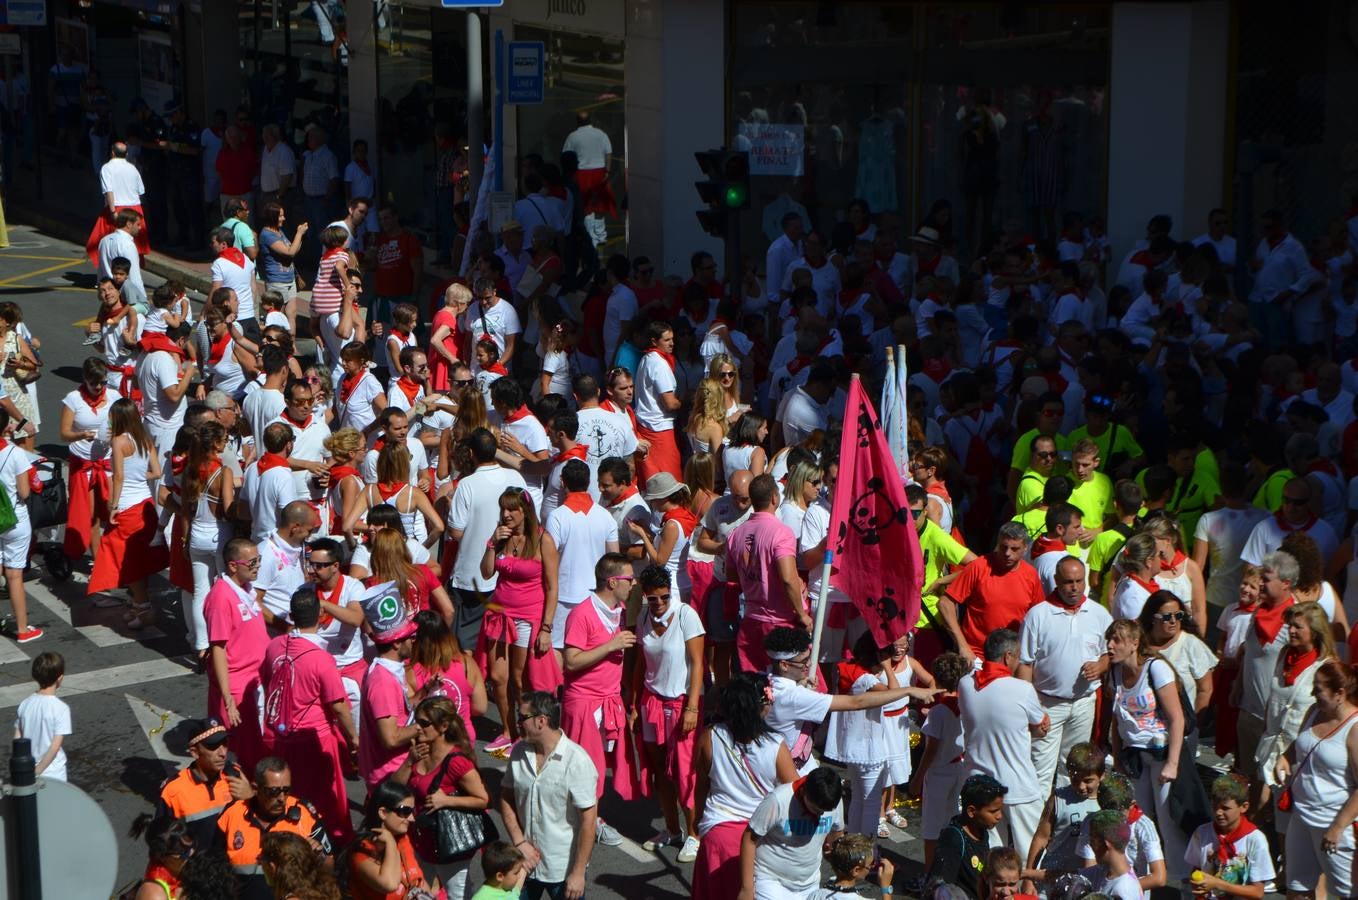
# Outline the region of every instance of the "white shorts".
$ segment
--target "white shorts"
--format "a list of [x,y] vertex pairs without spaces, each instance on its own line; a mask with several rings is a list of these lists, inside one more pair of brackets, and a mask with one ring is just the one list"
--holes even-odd
[[512,619],[515,630],[515,636],[513,642],[513,646],[520,648],[529,648],[533,630],[533,624],[529,620],[519,619]]
[[24,570],[27,566],[29,548],[31,543],[32,531],[29,519],[25,516],[20,518],[14,527],[0,535],[0,561],[4,568]]
[[1287,864],[1287,890],[1302,892],[1313,891],[1322,872],[1326,875],[1329,896],[1345,898],[1351,896],[1353,891],[1352,871],[1353,867],[1355,842],[1352,828],[1345,828],[1338,849],[1332,853],[1325,853],[1320,846],[1325,828],[1309,826],[1303,823],[1294,811],[1285,836],[1284,858]]
[[934,763],[923,776],[921,812],[922,835],[925,840],[937,840],[942,831],[959,811],[959,802],[961,788],[967,774],[962,763],[942,764]]

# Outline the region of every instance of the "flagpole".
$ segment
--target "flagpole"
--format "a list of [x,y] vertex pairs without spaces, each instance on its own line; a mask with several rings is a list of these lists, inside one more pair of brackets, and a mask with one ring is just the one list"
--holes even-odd
[[[833,552],[829,548],[829,540],[827,535],[826,549],[823,561],[819,594],[814,616],[813,637],[810,660],[813,682],[816,669],[819,665],[819,654],[825,622],[827,604],[833,560]],[[859,382],[859,374],[855,372],[851,377],[852,382]]]

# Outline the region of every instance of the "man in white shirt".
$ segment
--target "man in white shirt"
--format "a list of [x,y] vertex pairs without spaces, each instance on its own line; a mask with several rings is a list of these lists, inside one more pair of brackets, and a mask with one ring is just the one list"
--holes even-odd
[[144,226],[144,218],[134,209],[123,209],[113,215],[114,229],[99,241],[97,254],[99,278],[112,278],[112,262],[120,257],[129,262],[128,282],[142,299],[147,296],[140,267],[140,257],[135,239]]
[[[486,428],[474,430],[466,440],[478,468],[459,480],[450,504],[447,521],[449,538],[468,548],[483,548],[500,522],[499,496],[509,487],[528,490],[523,477],[515,470],[501,466],[497,460],[498,447],[494,435]],[[476,552],[458,553],[449,583],[454,595],[456,610],[455,625],[459,639],[466,646],[475,646],[484,613],[484,600],[494,589],[497,579],[482,577],[480,570],[480,554]]]
[[564,501],[567,493],[562,479],[563,469],[572,460],[580,460],[588,466],[591,475],[586,490],[596,503],[601,499],[596,482],[597,476],[597,463],[590,459],[587,446],[577,440],[579,424],[576,414],[567,410],[556,414],[546,427],[554,454],[549,459],[550,467],[545,483],[542,513],[544,520]]
[[331,433],[324,416],[313,414],[314,392],[307,382],[293,381],[288,384],[284,392],[285,407],[273,422],[285,425],[291,431],[292,445],[287,455],[297,497],[319,501],[325,498],[329,487],[329,453],[324,444]]
[[1045,532],[1035,539],[1030,550],[1030,558],[1041,582],[1044,593],[1051,594],[1056,588],[1058,564],[1068,555],[1067,546],[1076,544],[1082,528],[1082,515],[1079,509],[1069,503],[1056,503],[1048,507],[1045,514]]
[[1154,339],[1156,331],[1156,324],[1163,311],[1163,299],[1168,281],[1167,275],[1159,269],[1151,269],[1142,277],[1141,292],[1128,308],[1119,323],[1119,329],[1135,342],[1148,346]]
[[[468,306],[464,314],[465,326],[472,336],[472,346],[485,337],[491,338],[500,350],[499,365],[509,370],[523,328],[514,306],[498,296],[494,280],[488,277],[476,278],[474,286],[475,301]],[[480,374],[481,368],[473,353],[472,366],[473,375]]]
[[1341,367],[1337,363],[1327,362],[1318,366],[1315,373],[1316,386],[1303,392],[1300,399],[1324,409],[1329,418],[1329,424],[1341,433],[1354,421],[1354,395],[1343,388]]
[[242,404],[242,411],[252,435],[256,440],[260,439],[267,424],[277,419],[287,406],[283,393],[289,379],[288,356],[278,345],[266,344],[261,348],[260,353],[263,382],[253,390],[248,389]]
[[1026,613],[1021,630],[1018,677],[1034,684],[1040,704],[1050,718],[1050,730],[1032,741],[1032,758],[1039,785],[1044,795],[1073,745],[1090,740],[1096,707],[1096,697],[1100,679],[1109,666],[1104,635],[1113,618],[1104,607],[1087,599],[1085,565],[1073,556],[1064,556],[1056,567],[1055,588],[1044,602],[1036,605]]
[[597,471],[602,460],[612,457],[630,460],[637,449],[637,439],[626,414],[619,415],[602,408],[600,404],[600,390],[598,380],[591,374],[580,374],[573,380],[573,392],[578,405],[577,415],[578,425],[577,440],[587,447],[588,461]]
[[111,158],[100,168],[100,184],[107,216],[111,217],[120,209],[133,208],[141,212],[142,197],[146,190],[141,174],[135,166],[127,160],[128,147],[123,141],[116,141],[111,148]]
[[627,281],[631,267],[626,255],[614,254],[607,261],[607,275],[610,293],[606,301],[605,319],[603,324],[604,362],[606,368],[612,366],[624,330],[637,314],[639,305],[637,298]]
[[655,516],[649,505],[641,496],[633,480],[632,472],[625,459],[614,456],[601,460],[597,472],[597,490],[601,505],[613,518],[618,532],[619,550],[633,562],[634,571],[638,574],[650,563],[644,551],[644,544],[630,528],[628,523],[634,522],[650,530],[654,530]]
[[1277,550],[1288,533],[1301,531],[1311,536],[1316,542],[1323,560],[1332,559],[1338,547],[1339,539],[1329,524],[1312,513],[1312,486],[1305,478],[1297,477],[1284,483],[1282,506],[1277,516],[1270,516],[1259,521],[1250,534],[1240,555],[1242,561],[1258,567],[1267,555]]
[[694,596],[693,604],[703,617],[707,632],[708,643],[713,647],[712,666],[714,672],[725,674],[731,670],[739,621],[739,585],[727,583],[726,554],[727,539],[732,532],[749,519],[753,511],[749,488],[754,476],[748,469],[733,472],[727,482],[727,492],[712,503],[703,516],[700,527],[694,530],[689,549],[689,560],[696,563],[712,563],[712,583],[705,596]]
[[303,153],[301,184],[304,196],[305,217],[309,225],[309,240],[316,241],[330,218],[340,181],[340,171],[337,159],[326,143],[329,136],[318,126],[312,125],[306,131],[306,149]]
[[260,556],[260,566],[252,586],[258,603],[262,609],[266,624],[276,634],[286,631],[291,609],[292,593],[305,582],[307,574],[302,563],[303,550],[306,542],[319,527],[319,518],[315,510],[304,500],[296,500],[284,507],[277,530],[272,532],[256,546]]
[[336,226],[343,228],[349,235],[347,249],[358,258],[364,254],[364,237],[366,224],[371,204],[370,198],[363,196],[353,196],[347,202],[346,213],[344,217],[329,223],[327,227]]
[[[508,377],[496,380],[491,386],[493,418],[501,427],[503,462],[514,465],[521,458],[520,470],[536,509],[541,516],[544,487],[548,467],[542,464],[549,461],[551,454],[551,444],[544,427],[526,406],[526,397],[520,383]],[[503,440],[512,437],[513,443]]]
[[536,172],[530,172],[524,178],[524,197],[516,202],[513,208],[513,219],[520,223],[527,234],[535,234],[539,225],[549,228],[556,234],[562,236],[568,235],[571,229],[570,212],[565,203],[559,199],[548,194],[541,175]]
[[[276,422],[267,426],[258,442],[262,450],[260,457],[244,471],[240,497],[251,515],[251,539],[257,543],[264,540],[279,526],[280,516],[291,503],[305,498],[307,494],[299,490],[288,463],[289,456],[293,451],[293,431],[287,424]],[[282,608],[286,609],[286,597]]]
[[[408,483],[418,485],[422,491],[428,487],[428,453],[419,437],[411,432],[409,418],[404,411],[389,406],[380,413],[377,420],[381,430],[381,436],[377,443],[383,446],[389,442],[404,443],[410,455],[410,468]],[[366,484],[375,484],[377,480],[377,462],[382,446],[375,446],[367,450],[360,465],[360,476]]]
[[1306,294],[1312,286],[1324,278],[1324,274],[1311,266],[1308,254],[1303,244],[1287,230],[1282,213],[1276,209],[1264,212],[1262,224],[1264,236],[1259,243],[1251,263],[1251,270],[1254,274],[1254,283],[1249,295],[1251,319],[1263,334],[1269,347],[1279,347],[1287,344],[1291,331],[1289,302]]
[[828,405],[834,390],[834,370],[826,363],[821,361],[813,364],[804,384],[785,394],[776,419],[782,427],[783,446],[796,446],[806,439],[814,430],[827,430],[829,421]]
[[1005,798],[1005,811],[1011,843],[1022,859],[1026,859],[1030,844],[1039,824],[1049,790],[1042,787],[1033,762],[1033,740],[1048,734],[1050,720],[1032,683],[1012,676],[1020,661],[1019,636],[1010,628],[991,632],[984,642],[985,662],[977,672],[963,677],[958,686],[958,699],[967,749],[966,763],[969,775],[982,774],[991,776],[1009,789]]
[[238,306],[236,322],[245,337],[255,344],[259,343],[261,332],[256,316],[255,295],[255,264],[241,250],[234,248],[234,235],[230,228],[220,227],[212,231],[210,245],[215,258],[211,265],[212,284],[211,293],[223,287],[229,288],[234,292]]
[[811,231],[805,236],[802,256],[786,266],[780,288],[785,295],[793,289],[792,274],[800,269],[808,270],[812,277],[812,286],[817,294],[817,309],[821,316],[828,319],[834,309],[842,286],[839,270],[829,259],[824,238],[819,232]]
[[259,182],[263,202],[277,202],[282,204],[294,183],[296,170],[296,157],[291,148],[281,140],[280,128],[275,124],[265,124],[261,131],[263,145],[260,151],[260,167]]
[[789,266],[803,255],[802,237],[805,226],[800,214],[794,210],[784,213],[781,222],[783,233],[771,243],[766,254],[766,293],[770,303],[780,303],[785,273]]
[[608,135],[591,123],[588,111],[577,112],[577,128],[569,134],[563,145],[563,153],[574,153],[578,163],[576,177],[585,214],[584,225],[596,249],[607,240],[606,216],[613,211],[614,201],[607,181],[611,166],[612,145]]
[[1230,274],[1235,271],[1237,244],[1235,237],[1229,234],[1230,218],[1226,210],[1215,207],[1209,214],[1209,226],[1207,231],[1191,241],[1196,246],[1211,244],[1225,273]]
[[538,638],[539,648],[544,649],[548,639],[560,658],[564,644],[566,621],[571,611],[587,599],[596,586],[595,567],[604,553],[619,553],[619,528],[612,515],[589,497],[590,473],[588,466],[581,460],[569,460],[562,469],[562,483],[566,493],[564,502],[551,513],[545,521],[543,540],[546,563],[543,575],[555,568],[554,576],[547,583],[555,585],[555,591],[548,591],[544,607],[543,625]]
[[648,349],[637,366],[634,403],[638,439],[649,442],[649,452],[637,464],[638,483],[645,483],[651,475],[664,471],[678,479],[682,478],[681,460],[674,434],[674,417],[682,405],[677,395],[676,365],[673,354],[674,336],[672,327],[665,321],[651,321],[646,331]]
[[187,341],[189,326],[184,322],[168,330],[164,336],[144,337],[143,353],[136,364],[135,376],[143,397],[142,422],[162,456],[169,452],[182,421],[187,403],[186,391],[197,372],[196,364],[188,360]]

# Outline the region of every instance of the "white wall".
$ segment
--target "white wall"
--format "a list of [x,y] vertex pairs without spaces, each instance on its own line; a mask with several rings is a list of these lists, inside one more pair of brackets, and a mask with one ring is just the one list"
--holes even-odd
[[1117,3],[1112,6],[1108,196],[1108,223],[1115,264],[1143,234],[1150,216],[1164,212],[1174,219],[1174,236],[1187,240],[1205,230],[1207,209],[1223,204],[1229,28],[1229,10],[1226,0],[1208,0],[1194,3]]

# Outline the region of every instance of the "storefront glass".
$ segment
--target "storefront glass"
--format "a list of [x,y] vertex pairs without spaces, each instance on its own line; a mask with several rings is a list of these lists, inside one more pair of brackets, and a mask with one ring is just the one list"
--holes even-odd
[[331,145],[342,161],[347,159],[348,86],[347,81],[348,48],[342,3],[329,0],[296,4],[251,0],[240,5],[239,34],[243,71],[250,108],[257,124],[279,123],[296,150],[302,146],[305,125],[319,122],[331,135]]

